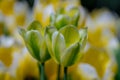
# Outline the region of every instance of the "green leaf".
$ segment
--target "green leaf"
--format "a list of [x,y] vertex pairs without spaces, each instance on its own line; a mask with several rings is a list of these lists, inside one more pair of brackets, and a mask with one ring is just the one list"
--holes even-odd
[[80,38],[78,29],[75,27],[71,25],[68,25],[60,29],[60,33],[62,33],[65,39],[66,46],[68,47],[73,44],[74,44],[79,41]]
[[66,50],[63,55],[61,61],[62,59],[61,64],[65,67],[67,67],[73,65],[75,63],[77,63],[75,62],[79,60],[77,59],[81,56],[79,55],[80,53],[80,44],[78,43],[76,43],[72,45],[68,48]]
[[52,46],[56,59],[59,64],[61,60],[61,57],[66,47],[65,44],[64,36],[57,31],[53,33],[52,40]]
[[25,39],[26,45],[29,51],[32,55],[34,55],[35,58],[40,61],[40,54],[39,56],[40,52],[40,46],[43,41],[42,38],[43,40],[43,38],[39,32],[40,31],[34,30],[30,30],[32,31],[27,31],[26,36],[25,34]]

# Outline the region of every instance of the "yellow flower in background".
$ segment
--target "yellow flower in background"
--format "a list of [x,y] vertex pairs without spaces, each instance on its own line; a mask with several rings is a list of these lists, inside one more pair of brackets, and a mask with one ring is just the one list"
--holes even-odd
[[1,75],[3,77],[1,78],[0,79],[1,80],[17,80],[8,73],[6,73]]
[[114,35],[116,32],[116,24],[117,18],[116,14],[113,13],[108,10],[103,8],[103,9],[94,10],[90,15],[91,15],[92,19],[93,19],[96,26],[102,29],[104,28],[105,29],[109,29],[111,33],[112,32]]
[[4,25],[4,23],[0,22],[0,35],[4,34],[3,33]]
[[[91,15],[88,15],[87,19],[86,20],[86,26],[88,26],[88,34],[89,38],[88,36],[88,41],[91,45],[101,48],[105,48],[109,50],[111,50],[109,49],[114,50],[116,48],[118,47],[118,41],[115,35],[116,23],[116,19],[114,15],[107,10],[102,9],[100,10],[96,10],[91,13]],[[111,46],[111,44],[115,46],[113,47]],[[113,49],[111,48],[115,48]]]
[[78,66],[76,71],[77,75],[80,75],[78,76],[79,80],[100,80],[100,79],[97,72],[95,68],[89,64],[84,63],[80,63]]
[[14,46],[13,48],[14,43],[14,39],[11,37],[1,36],[0,39],[0,62],[1,60],[6,67],[10,67],[12,63],[13,59],[14,51]]
[[6,15],[10,15],[13,14],[13,10],[14,12],[13,8],[15,1],[16,0],[1,0],[0,3],[0,11],[2,11],[2,13]]
[[13,48],[11,46],[10,48],[0,47],[0,61],[2,61],[3,62],[5,66],[9,67],[12,63],[13,58],[12,54],[13,56]]
[[[29,9],[28,8],[28,4],[25,2],[16,2],[14,5],[14,14],[12,15],[15,15],[17,27],[18,26],[24,27],[26,23],[28,13]],[[30,17],[30,16],[29,15],[29,17]]]
[[18,69],[17,67],[16,74],[16,80],[24,80],[29,79],[27,80],[32,79],[38,79],[39,77],[39,72],[37,64],[37,61],[36,61],[31,57],[32,56],[27,53],[26,52],[19,62]]
[[5,32],[3,31],[5,26],[4,21],[4,14],[3,16],[2,12],[0,12],[0,36]]
[[[87,51],[86,51],[82,60],[81,61],[81,62],[90,64],[91,65],[95,68],[97,72],[99,77],[102,79],[106,74],[107,69],[110,69],[108,70],[112,73],[109,73],[114,75],[114,76],[111,77],[114,77],[115,76],[116,71],[117,67],[116,61],[112,58],[114,58],[114,56],[110,56],[110,55],[106,50],[95,47],[91,47],[93,46],[89,47]],[[109,77],[110,77],[110,76],[106,76]]]

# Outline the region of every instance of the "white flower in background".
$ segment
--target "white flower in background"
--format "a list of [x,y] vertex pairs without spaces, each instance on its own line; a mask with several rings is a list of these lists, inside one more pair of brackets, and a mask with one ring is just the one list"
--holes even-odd
[[84,63],[80,63],[77,69],[78,74],[80,74],[80,76],[81,80],[100,80],[100,79],[94,67],[88,64]]
[[[17,26],[21,26],[22,27],[26,24],[27,16],[29,10],[28,5],[25,1],[21,2],[16,2],[14,5],[14,13],[16,20],[16,22]],[[29,17],[31,17],[30,15]]]

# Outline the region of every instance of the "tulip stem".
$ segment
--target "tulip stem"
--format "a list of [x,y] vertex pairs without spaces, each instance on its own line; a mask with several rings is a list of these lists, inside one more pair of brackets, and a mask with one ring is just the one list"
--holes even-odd
[[40,68],[40,80],[45,80],[45,76],[44,69],[44,63],[41,63]]
[[61,66],[62,65],[58,64],[58,71],[56,72],[58,72],[57,76],[57,80],[60,80],[60,76],[61,70]]
[[64,67],[64,80],[67,80],[67,71],[68,67]]

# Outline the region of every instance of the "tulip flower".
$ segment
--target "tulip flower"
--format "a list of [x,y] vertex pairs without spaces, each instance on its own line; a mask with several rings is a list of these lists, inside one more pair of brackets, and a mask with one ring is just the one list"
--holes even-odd
[[49,27],[46,29],[46,33],[45,37],[46,39],[46,43],[48,47],[48,49],[52,58],[59,64],[64,66],[65,68],[65,74],[67,71],[67,67],[72,65],[74,64],[81,58],[82,54],[80,53],[81,49],[83,49],[84,46],[86,42],[87,38],[87,28],[79,30],[74,26],[72,25],[68,25],[62,28],[58,31],[53,27]]
[[56,27],[58,30],[63,27],[69,24],[73,25],[77,27],[80,13],[78,8],[74,7],[72,8],[67,11],[66,11],[62,8],[59,9],[56,13],[57,14],[51,14],[50,19],[50,23],[51,25]]
[[41,72],[41,76],[42,74],[41,79],[42,80],[44,80],[44,70],[43,72],[44,68],[44,65],[45,61],[46,61],[51,58],[50,57],[46,44],[44,34],[44,27],[43,29],[38,21],[33,21],[30,26],[28,26],[27,30],[22,29],[20,30],[20,34],[21,34],[25,42],[27,48],[31,55],[39,62],[41,62],[41,69],[42,67]]

